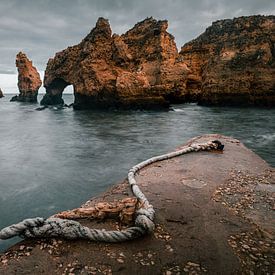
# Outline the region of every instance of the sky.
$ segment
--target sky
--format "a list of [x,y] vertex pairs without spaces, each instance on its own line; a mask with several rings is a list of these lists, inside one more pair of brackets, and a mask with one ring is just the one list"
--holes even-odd
[[159,20],[167,19],[169,23],[168,31],[174,35],[179,49],[185,43],[195,38],[205,30],[212,22],[217,20],[257,14],[270,15],[275,15],[275,0],[270,0],[0,0],[0,87],[4,93],[16,93],[17,73],[15,65],[15,56],[20,51],[25,52],[39,71],[42,76],[49,58],[53,57],[55,53],[68,47],[79,43],[90,31],[94,26],[99,16],[109,19],[113,33],[121,34],[133,27],[135,23],[151,16]]

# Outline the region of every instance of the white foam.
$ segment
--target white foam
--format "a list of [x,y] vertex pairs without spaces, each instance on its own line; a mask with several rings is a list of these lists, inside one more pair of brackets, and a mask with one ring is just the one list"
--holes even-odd
[[176,112],[184,112],[184,110],[183,109],[173,108],[172,110]]

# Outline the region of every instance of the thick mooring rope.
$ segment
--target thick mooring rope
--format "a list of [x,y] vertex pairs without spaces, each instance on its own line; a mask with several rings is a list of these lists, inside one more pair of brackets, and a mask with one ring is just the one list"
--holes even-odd
[[67,239],[87,239],[92,241],[113,242],[121,242],[131,240],[139,237],[154,230],[154,218],[155,212],[153,207],[140,189],[135,179],[135,174],[144,167],[156,162],[173,158],[177,156],[192,152],[212,150],[223,150],[223,146],[220,141],[215,140],[207,143],[199,144],[194,144],[177,151],[150,158],[132,167],[128,173],[128,181],[131,187],[133,193],[139,200],[141,207],[136,211],[135,226],[126,229],[121,231],[109,231],[96,229],[92,229],[82,225],[76,221],[57,218],[51,218],[45,219],[40,217],[36,218],[26,219],[18,223],[5,228],[0,231],[0,240],[8,239],[17,236],[24,238],[48,238],[59,237]]

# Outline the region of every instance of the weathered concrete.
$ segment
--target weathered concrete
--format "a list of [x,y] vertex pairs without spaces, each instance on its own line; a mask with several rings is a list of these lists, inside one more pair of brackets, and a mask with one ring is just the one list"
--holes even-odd
[[[157,274],[199,274],[203,273],[214,274],[249,274],[249,271],[259,274],[272,274],[274,262],[274,249],[272,245],[274,234],[274,196],[274,188],[275,176],[274,169],[270,168],[266,162],[245,147],[238,141],[230,138],[214,135],[197,138],[189,142],[203,142],[219,138],[225,145],[224,153],[205,152],[193,153],[154,164],[141,171],[137,178],[141,188],[155,208],[157,226],[154,234],[131,242],[119,244],[112,244],[92,243],[81,240],[77,241],[53,240],[33,240],[25,241],[13,247],[5,254],[1,256],[0,265],[0,274]],[[131,194],[126,181],[113,187],[101,196],[88,201],[83,207],[89,207],[101,201],[112,201],[119,198],[129,197]],[[92,227],[112,229],[122,226],[114,220],[108,220],[99,222],[83,219],[83,223]]]

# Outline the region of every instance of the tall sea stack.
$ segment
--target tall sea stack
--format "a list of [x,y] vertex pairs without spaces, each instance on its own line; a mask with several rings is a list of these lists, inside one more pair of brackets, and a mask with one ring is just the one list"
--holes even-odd
[[16,66],[18,70],[18,83],[19,95],[14,96],[11,100],[11,101],[32,102],[37,102],[37,97],[38,91],[42,83],[40,76],[37,70],[33,65],[31,61],[27,58],[26,54],[19,52],[16,57]]

